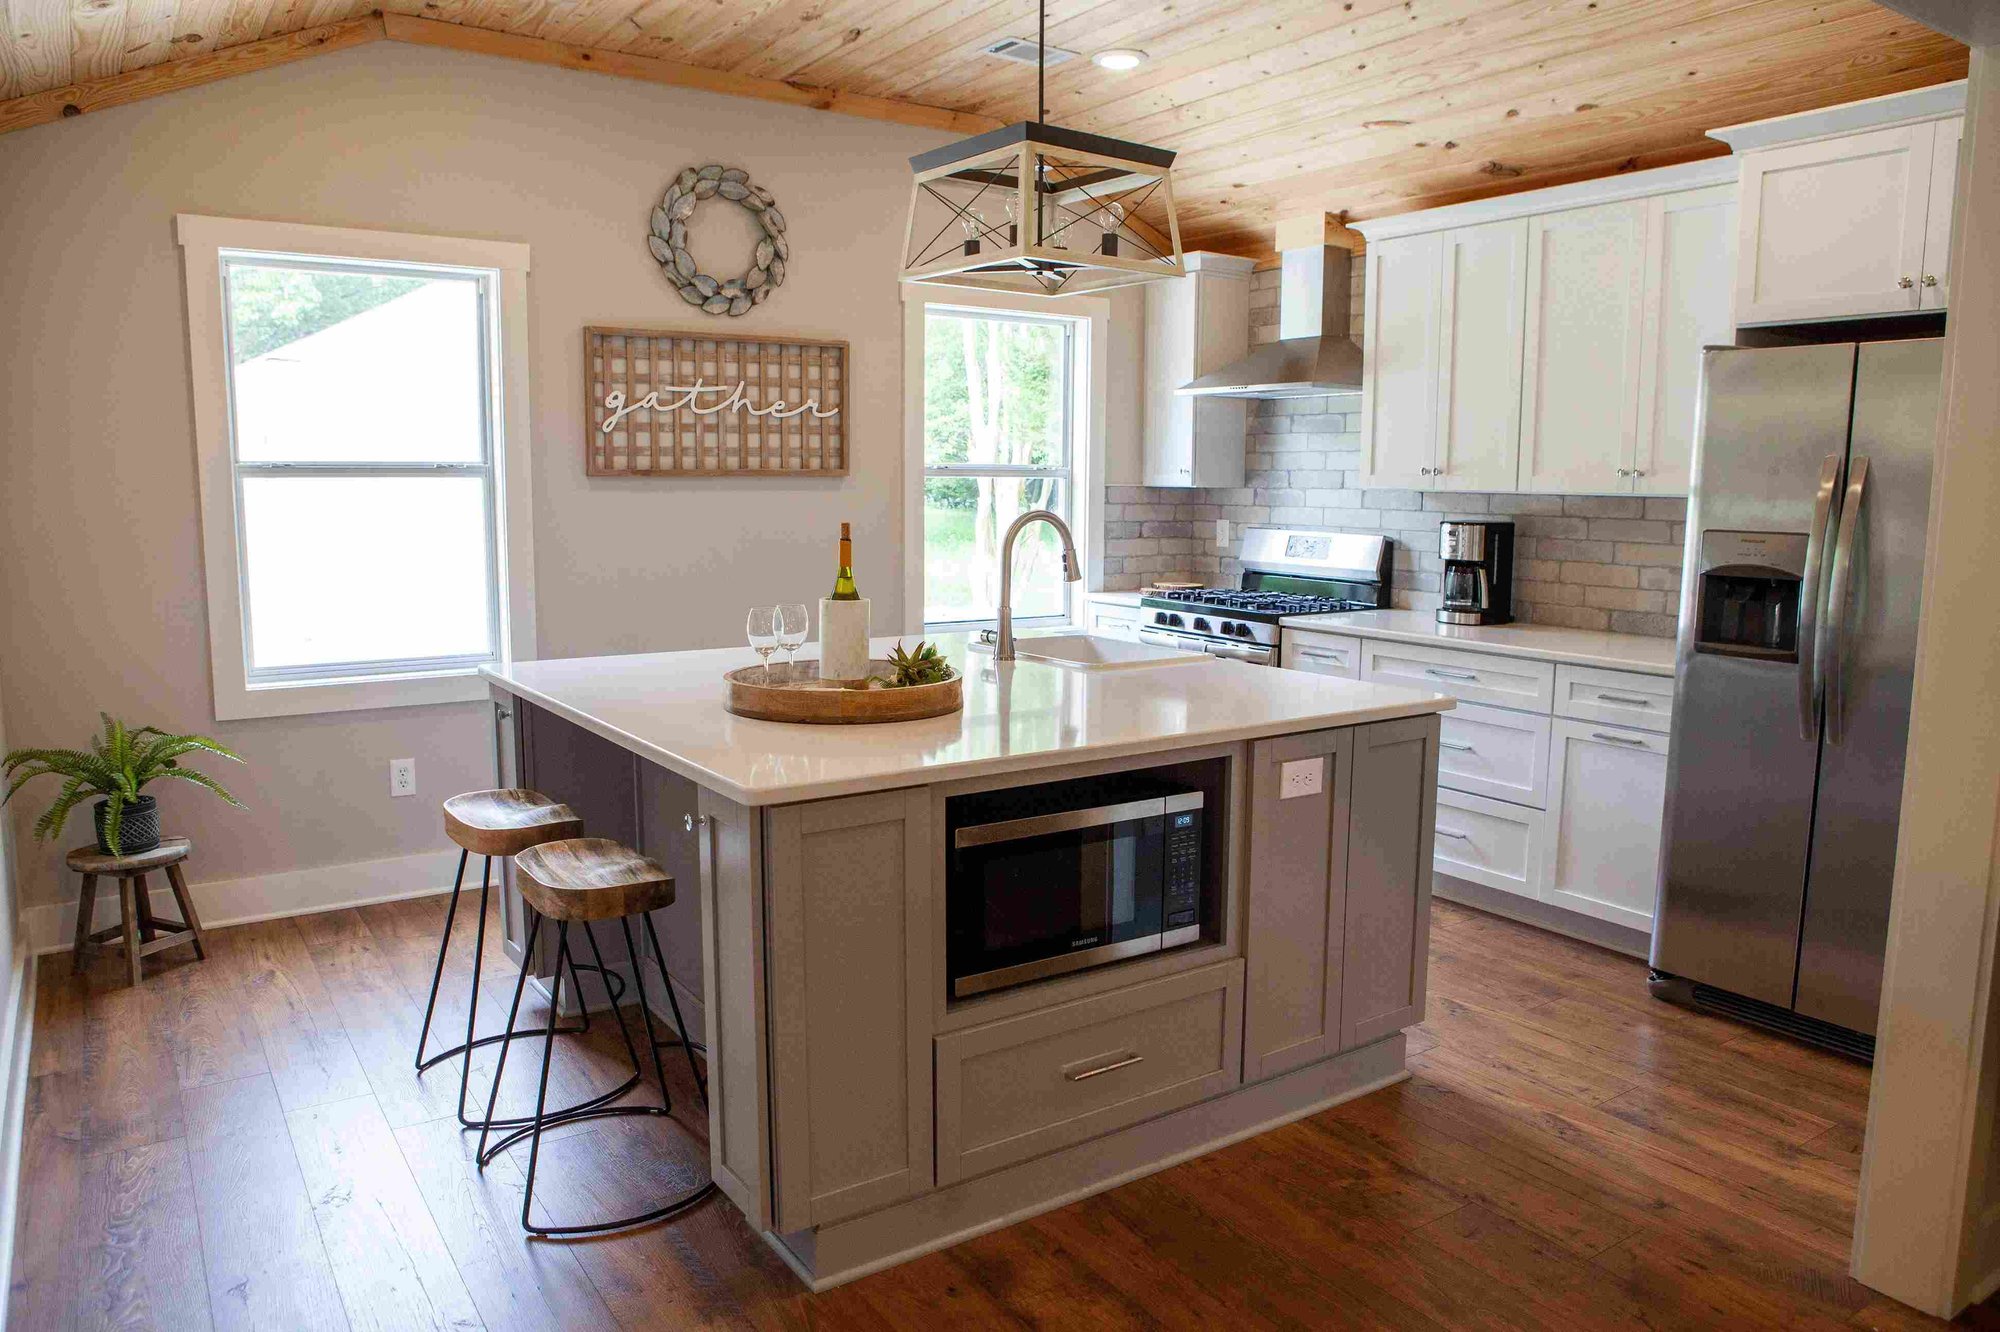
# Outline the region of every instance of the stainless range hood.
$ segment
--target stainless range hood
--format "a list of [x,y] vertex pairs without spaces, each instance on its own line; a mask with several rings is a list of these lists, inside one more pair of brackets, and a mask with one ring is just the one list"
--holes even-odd
[[1318,245],[1283,251],[1280,290],[1280,340],[1254,348],[1247,357],[1181,385],[1175,392],[1184,396],[1260,399],[1331,396],[1359,397],[1362,383],[1362,351],[1349,335],[1351,253],[1336,246]]

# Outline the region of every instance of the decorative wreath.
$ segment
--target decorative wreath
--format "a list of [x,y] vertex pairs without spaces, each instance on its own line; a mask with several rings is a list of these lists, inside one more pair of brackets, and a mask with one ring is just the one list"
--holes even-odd
[[[784,283],[789,252],[785,219],[769,191],[752,183],[744,170],[713,165],[683,169],[666,190],[659,206],[652,210],[648,248],[685,301],[708,314],[738,316],[768,299],[773,290]],[[721,280],[700,271],[688,248],[687,224],[700,201],[716,196],[737,203],[755,215],[764,233],[754,248],[751,265],[740,277]]]

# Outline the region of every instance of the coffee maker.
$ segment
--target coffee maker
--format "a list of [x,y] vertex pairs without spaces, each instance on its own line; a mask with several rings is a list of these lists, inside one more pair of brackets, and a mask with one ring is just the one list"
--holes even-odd
[[1511,583],[1513,568],[1514,524],[1510,522],[1443,521],[1440,534],[1440,555],[1444,563],[1441,585],[1442,601],[1435,615],[1439,623],[1450,625],[1491,625],[1511,623]]

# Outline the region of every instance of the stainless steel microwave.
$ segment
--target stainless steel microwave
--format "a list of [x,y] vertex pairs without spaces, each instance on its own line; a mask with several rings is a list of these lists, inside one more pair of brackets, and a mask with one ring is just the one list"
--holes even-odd
[[970,796],[948,821],[950,856],[947,881],[947,966],[951,996],[962,998],[1195,942],[1202,937],[1203,792],[1182,790],[1153,791],[1131,781],[1065,784],[1026,795],[1004,792],[989,800]]

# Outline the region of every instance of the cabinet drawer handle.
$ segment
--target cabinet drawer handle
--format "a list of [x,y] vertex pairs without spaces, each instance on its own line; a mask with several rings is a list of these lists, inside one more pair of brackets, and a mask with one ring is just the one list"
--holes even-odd
[[1636,706],[1651,706],[1652,700],[1641,697],[1602,692],[1598,692],[1596,696],[1600,700]]
[[1308,659],[1320,661],[1326,661],[1344,665],[1346,658],[1344,653],[1312,649],[1303,649],[1300,655]]
[[1426,667],[1425,674],[1438,678],[1476,682],[1479,678],[1475,672],[1457,671],[1434,667]]
[[1648,742],[1642,739],[1602,732],[1591,732],[1591,738],[1623,745],[1638,747],[1646,747]]
[[1461,840],[1470,840],[1468,833],[1439,827],[1434,830],[1437,836]]
[[1130,1053],[1109,1063],[1073,1071],[1065,1070],[1064,1077],[1071,1082],[1080,1082],[1142,1062],[1143,1056],[1137,1053]]
[[1474,745],[1469,744],[1440,739],[1439,748],[1468,753],[1476,753]]

